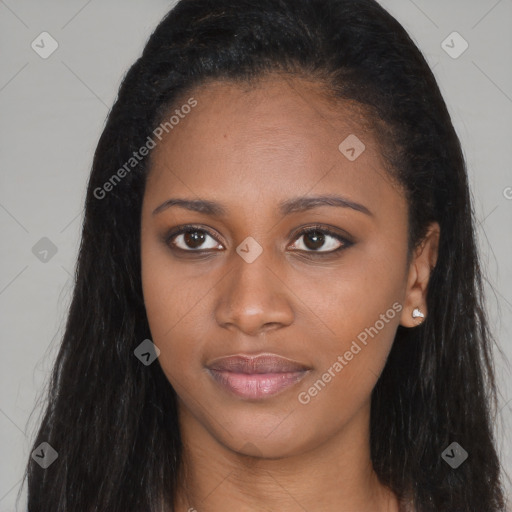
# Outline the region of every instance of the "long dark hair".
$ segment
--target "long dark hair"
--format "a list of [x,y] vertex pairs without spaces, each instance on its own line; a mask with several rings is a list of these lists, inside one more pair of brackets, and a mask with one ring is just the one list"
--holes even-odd
[[[493,431],[496,395],[492,355],[493,339],[485,315],[480,264],[475,241],[474,218],[462,150],[440,90],[424,57],[401,25],[374,0],[181,0],[163,19],[150,38],[142,54],[126,74],[98,144],[87,189],[84,220],[72,301],[63,338],[51,377],[46,408],[32,449],[47,441],[58,453],[58,458],[45,470],[30,457],[24,478],[28,478],[28,507],[31,512],[68,511],[156,511],[172,504],[181,457],[181,440],[177,420],[176,395],[158,364],[144,365],[134,356],[134,349],[150,336],[141,287],[140,240],[141,207],[150,158],[127,168],[126,163],[154,134],[155,128],[195,87],[213,79],[251,83],[268,72],[279,72],[286,76],[306,76],[324,85],[333,96],[357,103],[378,134],[390,174],[403,186],[409,206],[409,248],[418,247],[431,220],[439,222],[441,230],[438,260],[431,274],[427,299],[428,316],[420,327],[409,329],[399,326],[393,348],[371,398],[371,455],[376,474],[399,496],[413,495],[418,512],[459,511],[491,512],[504,510],[504,499]],[[456,441],[470,456],[455,470],[440,455],[452,442]]]

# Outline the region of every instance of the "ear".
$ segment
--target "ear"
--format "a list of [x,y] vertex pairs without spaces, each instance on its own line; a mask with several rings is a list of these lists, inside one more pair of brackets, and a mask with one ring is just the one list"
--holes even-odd
[[[404,306],[400,320],[400,325],[407,327],[414,327],[422,323],[427,316],[426,302],[427,288],[431,272],[436,265],[438,254],[440,232],[440,228],[438,222],[434,222],[429,225],[427,233],[421,243],[415,250],[409,267],[407,284],[405,295]],[[413,318],[413,312],[417,307],[424,317],[418,316]]]

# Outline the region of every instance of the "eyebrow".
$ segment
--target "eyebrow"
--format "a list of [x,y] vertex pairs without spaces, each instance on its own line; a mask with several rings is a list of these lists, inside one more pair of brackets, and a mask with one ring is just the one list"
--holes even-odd
[[[294,198],[284,201],[279,204],[279,211],[283,217],[292,213],[301,212],[316,208],[322,206],[331,206],[336,207],[349,208],[373,217],[373,213],[365,206],[341,196],[335,195],[322,195],[320,196],[306,196]],[[167,200],[159,206],[153,212],[153,216],[173,206],[179,207],[208,215],[221,217],[227,215],[227,209],[220,204],[209,200],[198,200],[178,198],[172,198]]]

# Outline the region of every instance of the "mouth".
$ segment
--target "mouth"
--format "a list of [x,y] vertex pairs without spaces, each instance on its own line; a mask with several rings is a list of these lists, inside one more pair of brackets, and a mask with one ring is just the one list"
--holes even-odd
[[256,400],[273,396],[291,387],[303,379],[312,369],[302,364],[273,354],[263,354],[258,356],[252,356],[238,355],[216,359],[207,366],[208,373],[221,388],[241,398]]

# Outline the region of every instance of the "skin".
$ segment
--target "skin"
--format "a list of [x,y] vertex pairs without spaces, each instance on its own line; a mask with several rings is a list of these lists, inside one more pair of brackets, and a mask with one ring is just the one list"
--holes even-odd
[[[178,512],[235,510],[252,511],[398,511],[397,497],[379,482],[370,461],[369,434],[370,396],[389,354],[398,324],[413,328],[421,322],[410,315],[416,306],[427,316],[426,293],[429,275],[437,256],[439,226],[433,223],[424,242],[407,261],[407,206],[403,192],[386,173],[375,135],[365,128],[364,118],[354,105],[328,100],[319,85],[304,79],[269,75],[253,87],[226,82],[211,82],[192,91],[198,105],[153,149],[141,216],[141,247],[143,294],[153,341],[160,350],[159,363],[178,396],[179,420],[184,446],[182,484],[175,501]],[[278,354],[313,368],[301,382],[274,396],[258,401],[244,400],[221,389],[204,367],[216,357],[243,353],[256,354],[265,352]],[[403,307],[378,332],[308,404],[299,403],[298,394],[308,390],[349,348],[358,335],[377,321],[396,301]],[[367,207],[371,215],[349,208],[322,206],[281,216],[276,205],[293,197],[338,194]],[[182,235],[172,241],[187,252],[180,252],[164,241],[170,229],[192,223],[207,231],[202,247],[210,250],[209,255],[193,255],[194,245],[186,244]],[[208,199],[223,204],[227,214],[214,216],[173,206],[153,215],[155,209],[170,198]],[[355,243],[336,253],[326,254],[343,244],[328,234],[318,250],[305,242],[307,235],[295,235],[298,228],[317,224],[327,226]],[[355,134],[367,147],[355,161],[348,160],[337,147],[350,134]],[[262,253],[250,264],[235,251],[249,235],[262,247]]]

